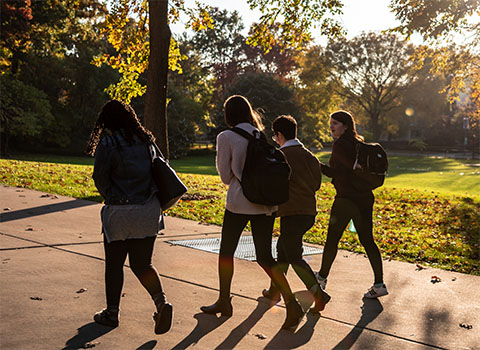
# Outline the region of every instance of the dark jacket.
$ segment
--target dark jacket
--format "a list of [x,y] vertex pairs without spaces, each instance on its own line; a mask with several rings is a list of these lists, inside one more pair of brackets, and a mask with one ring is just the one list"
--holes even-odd
[[93,177],[97,189],[105,200],[105,204],[142,204],[146,202],[157,189],[152,177],[151,166],[151,160],[147,142],[142,141],[139,137],[134,136],[132,144],[129,144],[123,136],[121,131],[117,131],[110,135],[104,136],[97,147],[95,154],[95,159]]
[[289,185],[289,200],[285,203],[281,204],[276,215],[281,217],[285,216],[300,215],[310,215],[315,216],[317,212],[316,207],[316,202],[315,193],[320,188],[321,182],[321,175],[320,163],[314,155],[302,145],[295,145],[281,148],[291,169]]
[[358,191],[359,186],[355,186],[355,182],[359,180],[353,169],[356,155],[356,142],[354,138],[343,135],[333,142],[332,151],[329,161],[329,165],[322,164],[322,173],[331,178],[337,193],[337,197],[355,197],[373,195],[371,190]]

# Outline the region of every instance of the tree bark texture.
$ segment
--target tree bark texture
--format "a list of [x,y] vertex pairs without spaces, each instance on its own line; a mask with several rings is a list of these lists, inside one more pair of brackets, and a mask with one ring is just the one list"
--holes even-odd
[[167,113],[166,109],[169,49],[171,33],[168,23],[168,0],[149,0],[149,22],[150,44],[150,51],[145,102],[144,119],[145,126],[156,136],[157,143],[165,157],[169,158]]

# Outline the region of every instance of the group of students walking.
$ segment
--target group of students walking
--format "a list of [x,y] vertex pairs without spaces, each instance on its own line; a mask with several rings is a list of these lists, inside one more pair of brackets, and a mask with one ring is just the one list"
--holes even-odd
[[[359,190],[351,183],[355,173],[355,144],[363,139],[356,131],[354,118],[347,111],[338,111],[330,115],[330,128],[334,141],[329,164],[323,164],[297,139],[297,123],[293,117],[285,115],[277,117],[272,124],[274,138],[291,169],[288,201],[277,206],[253,203],[247,199],[242,190],[241,179],[247,153],[248,139],[230,129],[221,132],[217,137],[216,166],[222,182],[228,185],[218,263],[219,297],[213,304],[199,308],[205,313],[230,317],[234,312],[230,293],[233,274],[234,254],[245,226],[250,223],[257,261],[271,279],[270,286],[262,291],[262,295],[275,303],[284,298],[287,315],[281,329],[294,329],[304,316],[304,312],[291,289],[286,278],[287,269],[291,266],[313,296],[315,305],[308,312],[317,313],[323,310],[331,298],[325,291],[328,276],[336,255],[339,241],[348,223],[352,220],[374,272],[374,285],[364,294],[364,298],[375,298],[388,294],[384,281],[381,254],[372,236],[372,215],[374,196],[371,190]],[[151,296],[156,307],[154,315],[154,330],[157,335],[167,332],[172,325],[173,307],[167,301],[157,272],[151,262],[156,234],[164,227],[162,209],[155,194],[159,190],[152,179],[149,145],[155,141],[153,135],[141,125],[132,107],[120,101],[111,100],[103,107],[87,145],[87,153],[95,156],[93,179],[105,202],[101,210],[102,230],[104,235],[106,308],[94,315],[95,322],[112,327],[118,326],[119,303],[123,284],[123,266],[128,254],[132,270]],[[331,211],[326,242],[320,270],[316,273],[303,258],[303,235],[314,225],[317,212],[315,194],[321,186],[322,173],[331,178],[336,190],[336,195]],[[260,116],[244,96],[235,95],[228,98],[224,105],[225,122],[229,128],[239,128],[251,135],[264,130]],[[271,250],[273,225],[276,217],[280,217],[280,234],[277,244],[277,260],[273,258]]]

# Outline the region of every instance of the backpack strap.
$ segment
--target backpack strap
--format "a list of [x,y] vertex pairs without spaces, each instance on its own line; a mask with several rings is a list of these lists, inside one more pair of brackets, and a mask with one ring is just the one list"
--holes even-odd
[[240,135],[250,141],[253,137],[251,134],[246,131],[242,129],[237,127],[234,127],[230,129],[230,130]]
[[253,131],[253,135],[242,129],[237,127],[234,127],[230,129],[231,131],[235,132],[250,141],[251,140],[255,138],[256,139],[262,139],[266,142],[268,143],[268,142],[264,133],[256,130]]

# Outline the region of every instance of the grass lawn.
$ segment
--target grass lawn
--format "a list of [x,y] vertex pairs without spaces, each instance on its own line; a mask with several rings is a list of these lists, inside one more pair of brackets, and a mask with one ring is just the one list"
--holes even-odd
[[[475,162],[446,159],[403,157],[391,157],[389,175],[384,186],[375,191],[376,201],[374,212],[375,237],[385,258],[414,262],[476,275],[480,275],[480,167],[474,166]],[[91,179],[93,159],[89,158],[79,158],[44,156],[20,156],[14,160],[0,159],[0,176],[2,184],[29,188],[41,191],[97,201],[102,201]],[[178,205],[168,211],[168,215],[221,225],[227,186],[221,184],[216,172],[214,156],[185,157],[184,159],[171,161],[190,190]],[[305,241],[324,245],[330,209],[335,192],[327,177],[317,195],[319,213],[314,227],[305,235]],[[340,247],[352,251],[364,253],[356,234],[347,231],[341,240]],[[328,154],[319,153],[321,161],[328,161]],[[274,231],[278,235],[278,219]]]

